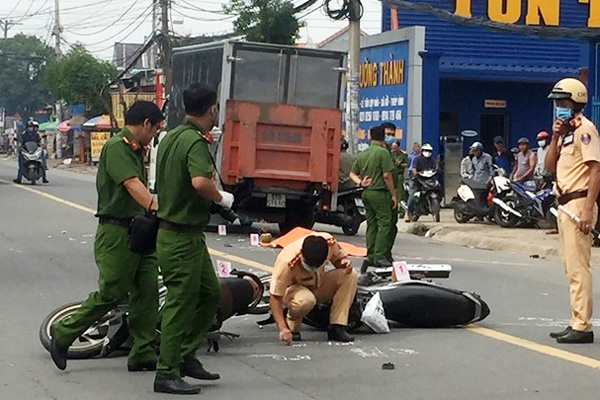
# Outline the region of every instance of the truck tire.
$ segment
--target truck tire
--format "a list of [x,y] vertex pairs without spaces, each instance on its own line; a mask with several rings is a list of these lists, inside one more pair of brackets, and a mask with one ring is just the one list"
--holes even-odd
[[300,227],[310,229],[314,226],[315,220],[314,205],[303,203],[304,204],[292,203],[288,209],[286,215],[286,217],[283,223],[279,223],[279,228],[282,234],[286,234],[295,228]]

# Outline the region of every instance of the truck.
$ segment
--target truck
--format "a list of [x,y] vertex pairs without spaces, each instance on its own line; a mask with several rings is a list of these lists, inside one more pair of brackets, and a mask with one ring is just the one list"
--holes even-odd
[[191,83],[201,83],[217,89],[220,121],[214,134],[215,140],[212,151],[219,183],[236,197],[234,209],[237,214],[253,220],[279,224],[281,231],[285,232],[297,226],[310,228],[314,223],[316,203],[323,208],[335,207],[339,169],[343,92],[342,87],[345,53],[333,51],[232,40],[174,48],[172,59],[172,83],[167,114],[167,128],[171,129],[182,121],[185,114],[182,93]]

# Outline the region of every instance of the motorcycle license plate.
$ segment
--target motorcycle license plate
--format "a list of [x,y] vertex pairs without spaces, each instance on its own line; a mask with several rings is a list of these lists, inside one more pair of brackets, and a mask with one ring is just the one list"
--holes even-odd
[[267,194],[267,207],[276,208],[286,208],[286,198],[284,194]]

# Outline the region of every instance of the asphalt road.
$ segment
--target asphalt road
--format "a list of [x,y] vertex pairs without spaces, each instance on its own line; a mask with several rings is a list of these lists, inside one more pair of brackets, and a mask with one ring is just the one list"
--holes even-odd
[[[303,342],[290,347],[278,343],[274,327],[256,328],[256,317],[244,316],[227,321],[223,329],[242,335],[233,341],[223,340],[219,354],[207,353],[201,348],[199,356],[209,370],[222,373],[222,380],[208,385],[200,396],[209,399],[403,399],[533,399],[596,398],[600,384],[600,343],[591,345],[559,345],[548,337],[548,332],[568,323],[567,286],[562,267],[558,262],[530,259],[520,255],[463,248],[403,234],[398,237],[394,252],[398,259],[451,264],[454,269],[451,278],[441,283],[450,287],[479,292],[493,311],[487,319],[472,329],[393,329],[389,335],[358,333],[354,344],[342,345],[327,342],[324,333],[306,329]],[[0,400],[55,399],[59,400],[120,399],[127,400],[168,398],[152,392],[153,373],[127,373],[125,357],[70,361],[65,373],[56,369],[38,339],[38,328],[45,315],[61,304],[85,298],[96,286],[97,273],[93,261],[92,250],[96,221],[89,209],[94,209],[96,198],[93,178],[55,170],[49,172],[50,185],[17,187],[11,183],[16,169],[11,163],[0,162]],[[223,238],[209,232],[208,244],[220,254],[214,260],[234,256],[255,262],[251,267],[233,261],[234,267],[258,270],[273,264],[277,250],[250,247],[248,235],[231,234]],[[322,230],[329,230],[345,240],[363,245],[365,236],[345,237],[334,227],[318,226]],[[382,370],[381,364],[393,361],[396,370]]]

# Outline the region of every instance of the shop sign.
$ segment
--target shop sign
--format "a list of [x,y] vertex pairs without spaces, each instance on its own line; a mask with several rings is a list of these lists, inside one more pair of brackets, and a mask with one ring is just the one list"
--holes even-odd
[[506,100],[504,100],[484,99],[484,107],[487,108],[491,108],[502,109],[506,108],[507,104]]
[[[525,24],[529,26],[543,26],[558,27],[560,23],[561,4],[560,0],[487,0],[487,19],[492,22],[508,24],[516,24],[523,16],[522,10],[525,10],[524,17]],[[589,9],[587,23],[587,28],[600,28],[600,0],[579,0],[579,4],[587,4]],[[468,19],[472,18],[472,0],[455,0],[455,8],[454,15]],[[576,0],[566,0],[575,2]],[[568,20],[563,15],[564,20]]]
[[359,137],[358,148],[362,151],[368,144],[368,130],[373,126],[388,122],[394,123],[397,127],[396,136],[400,141],[402,148],[406,148],[406,137],[407,121],[406,117],[408,88],[407,64],[408,56],[408,41],[398,42],[365,48],[361,50],[360,61],[359,92],[359,120],[358,133]]
[[108,140],[110,136],[110,132],[90,132],[91,148],[91,156],[92,162],[98,162],[102,151],[103,147]]

